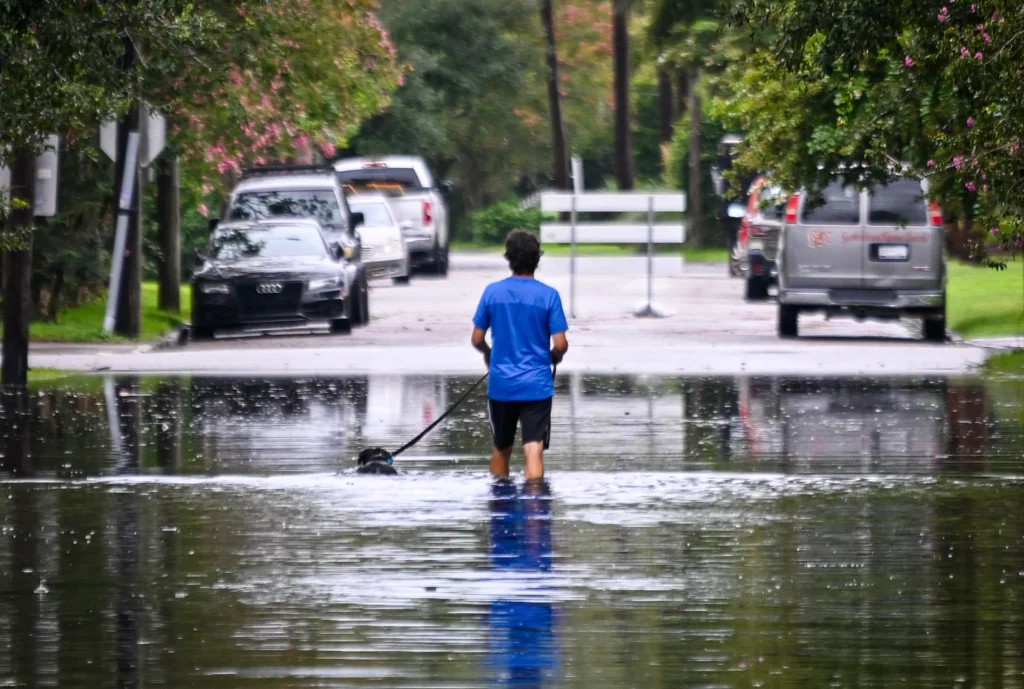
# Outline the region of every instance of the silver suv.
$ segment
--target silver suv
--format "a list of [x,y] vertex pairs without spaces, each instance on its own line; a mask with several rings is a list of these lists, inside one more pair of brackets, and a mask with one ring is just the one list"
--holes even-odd
[[824,312],[830,316],[848,315],[860,320],[867,318],[897,319],[904,315],[923,318],[925,339],[938,342],[945,339],[945,292],[946,268],[944,263],[942,214],[937,205],[926,201],[921,181],[902,179],[864,192],[835,183],[824,190],[824,203],[809,205],[807,192],[795,193],[788,202],[779,253],[778,332],[781,337],[797,337],[799,315],[803,312]]

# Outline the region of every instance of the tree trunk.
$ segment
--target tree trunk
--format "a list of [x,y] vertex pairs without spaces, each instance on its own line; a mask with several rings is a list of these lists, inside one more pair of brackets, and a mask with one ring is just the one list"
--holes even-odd
[[542,24],[545,31],[547,71],[546,75],[552,133],[553,157],[553,179],[555,187],[559,189],[570,189],[569,157],[567,135],[561,106],[560,83],[553,15],[552,0],[540,0],[540,11]]
[[699,246],[704,242],[702,191],[703,180],[701,155],[702,143],[702,104],[699,89],[699,72],[695,70],[689,77],[689,108],[691,124],[690,135],[688,204],[690,220],[690,233],[692,242]]
[[30,316],[31,307],[32,244],[36,171],[36,155],[27,147],[17,151],[10,172],[10,195],[12,208],[7,219],[6,240],[16,243],[3,253],[3,323],[2,364],[0,368],[0,383],[7,385],[27,385]]
[[675,101],[674,123],[684,116],[687,110],[687,100],[689,97],[689,79],[686,70],[679,70],[677,77]]
[[159,273],[159,309],[176,313],[180,313],[181,243],[180,195],[178,158],[168,153],[157,162],[157,194],[158,228],[160,252]]
[[632,137],[630,123],[631,116],[630,93],[630,49],[628,29],[629,19],[629,0],[614,0],[613,33],[614,67],[615,117],[615,138],[616,174],[619,190],[624,191],[635,188],[635,178]]
[[58,321],[65,282],[65,268],[61,267],[54,270],[53,283],[49,301],[49,320],[53,322]]
[[667,69],[661,68],[658,74],[659,124],[660,140],[663,144],[671,142],[673,126],[675,121],[675,105],[673,101],[673,88],[671,76]]

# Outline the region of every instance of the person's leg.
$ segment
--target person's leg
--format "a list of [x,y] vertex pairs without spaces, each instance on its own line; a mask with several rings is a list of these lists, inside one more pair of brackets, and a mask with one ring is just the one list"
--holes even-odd
[[516,403],[489,400],[488,410],[493,439],[493,449],[490,467],[492,475],[499,477],[508,477],[510,473],[510,459],[513,449],[518,422],[518,407]]
[[550,435],[551,398],[539,401],[524,403],[520,415],[523,428],[523,435],[525,466],[525,474],[528,481],[544,478],[543,452],[549,447]]
[[504,449],[502,449],[494,446],[490,466],[491,475],[498,477],[508,477],[510,473],[510,459],[514,447],[510,446]]

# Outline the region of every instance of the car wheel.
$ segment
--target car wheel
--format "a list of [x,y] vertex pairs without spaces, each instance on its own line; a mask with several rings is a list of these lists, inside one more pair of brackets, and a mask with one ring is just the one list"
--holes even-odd
[[448,272],[449,250],[448,246],[437,246],[434,250],[433,268],[436,274],[442,276],[447,276]]
[[360,325],[368,325],[371,319],[369,301],[369,291],[368,284],[364,283],[362,290],[361,318],[362,317]]
[[194,326],[190,328],[189,336],[192,341],[210,340],[214,338],[214,330],[212,327],[202,326]]
[[756,277],[751,277],[746,280],[746,290],[745,295],[747,300],[754,301],[763,301],[769,298],[768,282],[762,278]]
[[778,307],[778,336],[785,338],[794,338],[798,336],[798,322],[799,312],[796,307],[780,304]]
[[366,298],[366,286],[360,279],[354,287],[350,295],[350,322],[353,327],[358,327],[364,324],[368,319],[365,309],[367,301]]
[[347,335],[352,333],[352,322],[348,319],[343,318],[332,320],[330,324],[330,330],[332,334],[338,334]]
[[923,323],[924,339],[931,342],[944,342],[947,336],[946,329],[946,324],[945,313],[943,312],[939,318],[930,319],[925,319]]

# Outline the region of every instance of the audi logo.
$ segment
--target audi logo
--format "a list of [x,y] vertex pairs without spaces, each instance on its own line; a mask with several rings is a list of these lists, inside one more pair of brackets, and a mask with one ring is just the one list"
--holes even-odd
[[283,290],[283,285],[279,283],[265,283],[257,286],[256,291],[257,293],[266,295],[271,294],[280,294]]

